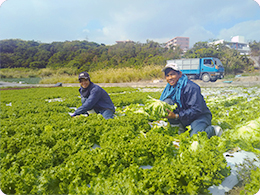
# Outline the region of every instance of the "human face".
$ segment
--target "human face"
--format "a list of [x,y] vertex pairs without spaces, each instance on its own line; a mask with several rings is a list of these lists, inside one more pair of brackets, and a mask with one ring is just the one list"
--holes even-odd
[[86,88],[88,87],[90,83],[89,79],[80,79],[80,82],[79,80],[81,87]]
[[171,86],[175,86],[177,83],[179,79],[180,77],[181,79],[182,73],[183,72],[179,72],[179,73],[173,70],[169,71],[165,76],[166,80]]

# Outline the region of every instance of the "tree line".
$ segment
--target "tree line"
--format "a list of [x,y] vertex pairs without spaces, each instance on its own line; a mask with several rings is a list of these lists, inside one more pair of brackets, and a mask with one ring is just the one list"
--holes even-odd
[[[80,71],[84,70],[89,71],[93,71],[101,69],[130,67],[137,68],[152,65],[165,65],[166,60],[182,58],[218,57],[221,60],[225,68],[226,73],[236,73],[240,71],[249,70],[253,67],[253,62],[245,55],[240,55],[238,51],[226,47],[222,44],[216,45],[208,45],[207,42],[198,42],[190,49],[185,53],[181,50],[179,46],[170,48],[166,48],[163,44],[160,44],[151,40],[147,40],[146,43],[120,43],[113,45],[98,44],[94,42],[82,41],[72,41],[45,43],[42,43],[34,41],[26,41],[18,39],[0,40],[0,48],[1,55],[0,60],[1,68],[19,68],[19,67],[35,69],[50,68],[57,69],[63,67],[67,67],[74,68]],[[253,55],[260,55],[260,42],[255,41],[249,44]]]

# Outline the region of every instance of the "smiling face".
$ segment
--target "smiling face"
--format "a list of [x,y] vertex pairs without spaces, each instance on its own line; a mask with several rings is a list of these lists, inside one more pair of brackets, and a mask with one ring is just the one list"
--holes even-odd
[[177,83],[179,79],[180,77],[181,79],[182,73],[181,71],[178,72],[171,69],[170,71],[166,71],[165,76],[166,80],[171,86],[175,86]]
[[90,80],[88,79],[83,79],[83,78],[79,80],[81,87],[86,88],[89,86],[90,82]]

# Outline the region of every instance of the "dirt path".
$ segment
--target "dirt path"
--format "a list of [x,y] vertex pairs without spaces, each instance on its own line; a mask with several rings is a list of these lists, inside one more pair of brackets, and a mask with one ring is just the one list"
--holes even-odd
[[[220,87],[237,86],[241,86],[248,87],[258,85],[260,86],[260,76],[252,76],[248,77],[238,77],[231,80],[226,79],[218,80],[215,82],[204,82],[201,80],[192,80],[196,83],[201,87]],[[137,82],[117,83],[96,83],[100,86],[103,87],[165,87],[167,83],[165,80],[152,80],[154,81]],[[63,84],[62,86],[72,87],[76,86],[80,86],[79,85],[78,83],[75,83],[71,84]]]

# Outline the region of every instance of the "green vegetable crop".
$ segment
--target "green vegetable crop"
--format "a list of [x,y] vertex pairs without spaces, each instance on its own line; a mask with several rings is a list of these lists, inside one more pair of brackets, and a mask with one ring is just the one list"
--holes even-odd
[[150,96],[147,97],[149,98],[146,102],[144,110],[148,113],[149,113],[150,117],[149,118],[153,120],[159,120],[164,117],[168,116],[168,114],[167,109],[171,111],[173,111],[177,108],[177,104],[171,105],[163,101],[153,98]]
[[[205,132],[190,137],[188,132],[178,135],[178,129],[172,127],[164,117],[168,115],[166,108],[172,111],[176,110],[176,105],[171,106],[157,99],[161,93],[157,92],[142,92],[141,90],[129,89],[124,93],[123,89],[115,88],[109,88],[108,90],[116,107],[116,111],[114,119],[105,120],[101,115],[91,114],[87,117],[81,116],[72,119],[68,113],[73,111],[71,107],[79,107],[81,103],[78,92],[78,88],[61,87],[57,88],[36,88],[17,90],[0,90],[0,131],[1,135],[0,166],[0,187],[2,192],[6,194],[157,194],[207,194],[210,186],[220,184],[230,173],[223,153],[237,145],[242,149],[257,152],[259,147],[257,140],[259,137],[258,130],[260,100],[257,88],[250,88],[250,96],[242,97],[233,96],[230,91],[221,92],[214,97],[210,94],[205,98],[213,115],[213,124],[219,124],[224,130],[223,136],[208,139]],[[259,168],[256,172],[252,172],[252,182],[245,188],[254,194],[259,187]],[[256,127],[256,130],[241,130],[245,126]],[[246,89],[239,88],[239,95]],[[227,99],[224,93],[229,93]],[[237,137],[233,136],[237,130]],[[213,94],[217,90],[211,90]]]

